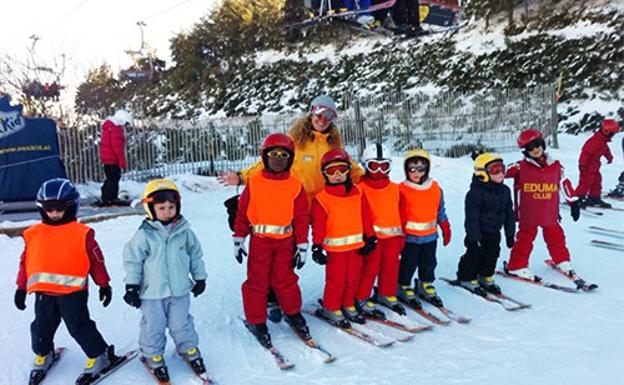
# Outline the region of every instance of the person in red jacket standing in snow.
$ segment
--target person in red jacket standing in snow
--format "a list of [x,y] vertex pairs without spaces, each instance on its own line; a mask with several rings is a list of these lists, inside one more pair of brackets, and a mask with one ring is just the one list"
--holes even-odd
[[604,156],[609,164],[613,162],[613,156],[609,148],[608,143],[616,133],[620,132],[620,127],[617,121],[610,119],[604,119],[600,129],[586,141],[582,149],[579,159],[579,169],[580,173],[579,184],[576,190],[576,195],[582,197],[581,206],[592,206],[608,208],[612,206],[601,199],[602,185],[602,177],[600,171],[601,164],[600,159]]
[[125,141],[124,128],[128,126],[132,123],[132,117],[130,113],[124,110],[117,110],[113,117],[109,117],[102,123],[102,133],[100,147],[100,158],[104,166],[105,180],[101,189],[101,206],[107,206],[119,203],[118,195],[119,191],[119,181],[121,177],[121,170],[127,168],[125,153]]
[[[542,228],[544,239],[553,262],[562,270],[569,274],[572,270],[570,263],[570,254],[566,246],[565,235],[563,229],[559,224],[560,216],[560,184],[563,172],[561,164],[547,155],[545,151],[546,146],[542,133],[535,129],[530,128],[522,131],[517,140],[518,147],[522,150],[525,158],[513,164],[509,167],[505,176],[509,178],[514,178],[514,185],[516,208],[519,225],[516,241],[512,248],[509,261],[505,268],[508,273],[529,280],[540,280],[528,268],[529,256],[533,247],[533,242],[537,234],[538,227]],[[578,220],[578,210],[572,210],[574,220]]]

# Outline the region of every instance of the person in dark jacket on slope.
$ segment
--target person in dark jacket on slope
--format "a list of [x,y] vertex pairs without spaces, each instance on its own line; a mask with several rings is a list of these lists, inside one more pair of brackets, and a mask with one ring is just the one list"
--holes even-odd
[[503,182],[505,175],[505,167],[502,159],[499,155],[491,153],[474,154],[474,173],[471,185],[465,199],[465,226],[466,236],[465,240],[466,252],[461,258],[458,267],[457,278],[462,286],[480,295],[486,295],[486,291],[496,294],[501,292],[499,287],[494,281],[494,274],[496,263],[500,253],[501,227],[505,230],[506,245],[509,249],[514,245],[515,227],[515,216],[512,203],[511,190]]

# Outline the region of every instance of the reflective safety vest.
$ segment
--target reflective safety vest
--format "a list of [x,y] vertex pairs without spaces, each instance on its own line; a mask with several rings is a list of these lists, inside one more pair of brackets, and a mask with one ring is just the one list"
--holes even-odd
[[316,195],[317,200],[327,214],[326,231],[325,237],[323,241],[323,248],[328,251],[340,252],[358,249],[364,246],[363,235],[362,204],[362,191],[356,186],[352,186],[358,193],[345,196],[335,196],[330,194],[325,190]]
[[373,215],[373,226],[376,234],[379,239],[384,239],[403,235],[401,223],[399,204],[400,194],[398,185],[391,182],[383,188],[374,188],[364,183],[357,184],[362,190],[371,208]]
[[431,180],[430,185],[419,188],[421,185],[414,186],[404,181],[399,186],[401,192],[405,200],[404,204],[406,209],[405,215],[406,219],[405,230],[407,234],[418,236],[427,236],[437,232],[437,219],[442,192],[436,180]]
[[27,278],[27,289],[28,293],[37,292],[45,292],[57,294],[68,294],[82,290],[86,287],[90,263],[86,247],[87,234],[92,229],[85,225],[74,221],[63,225],[53,226],[46,224],[38,224],[30,227],[23,232],[26,245],[25,265]]
[[249,202],[247,210],[247,215],[248,219],[251,224],[253,234],[269,238],[278,239],[283,239],[292,235],[293,232],[292,221],[293,223],[295,200],[302,190],[303,186],[299,179],[291,174],[287,179],[270,179],[262,175],[262,173],[251,174],[248,181],[249,195]]

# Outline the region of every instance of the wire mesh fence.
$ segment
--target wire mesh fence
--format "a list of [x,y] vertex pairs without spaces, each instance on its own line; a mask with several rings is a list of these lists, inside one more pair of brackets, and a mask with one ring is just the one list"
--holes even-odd
[[[366,144],[377,141],[382,142],[397,156],[412,148],[423,148],[437,155],[453,157],[465,155],[475,149],[505,151],[515,148],[515,139],[521,128],[532,127],[542,130],[551,143],[556,145],[556,129],[557,123],[555,89],[553,84],[516,90],[489,90],[473,94],[465,94],[449,92],[434,94],[401,94],[362,98],[344,95],[337,123],[348,152],[357,160]],[[140,122],[126,130],[126,154],[128,167],[124,174],[125,178],[139,180],[184,173],[195,173],[203,175],[216,175],[227,170],[239,170],[257,160],[259,146],[265,136],[272,132],[287,132],[292,123],[303,114],[283,114],[238,118],[226,118],[195,122],[179,122],[168,125]],[[77,183],[103,180],[103,168],[99,160],[100,126],[66,128],[59,131],[60,150],[69,176]]]

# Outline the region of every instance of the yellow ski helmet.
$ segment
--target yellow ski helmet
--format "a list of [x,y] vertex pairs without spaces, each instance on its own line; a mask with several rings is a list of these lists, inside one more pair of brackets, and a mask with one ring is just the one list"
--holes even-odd
[[495,162],[499,162],[503,163],[503,159],[500,155],[493,153],[482,153],[477,156],[474,160],[474,175],[483,182],[486,183],[490,181],[490,177],[486,169],[488,165]]
[[426,164],[427,170],[423,176],[422,180],[418,183],[423,183],[428,179],[430,168],[431,160],[429,152],[423,149],[412,149],[407,152],[404,158],[404,164],[403,162],[405,176],[409,179],[409,175],[407,170],[407,166],[408,162],[414,160],[419,159],[424,160]]
[[174,197],[177,209],[177,214],[179,217],[181,205],[180,206],[181,197],[177,187],[173,181],[166,179],[156,179],[149,182],[148,183],[145,188],[142,195],[142,202],[146,215],[149,220],[155,220],[155,215],[153,211],[153,204],[154,202],[153,197],[156,193],[168,191],[175,193]]

